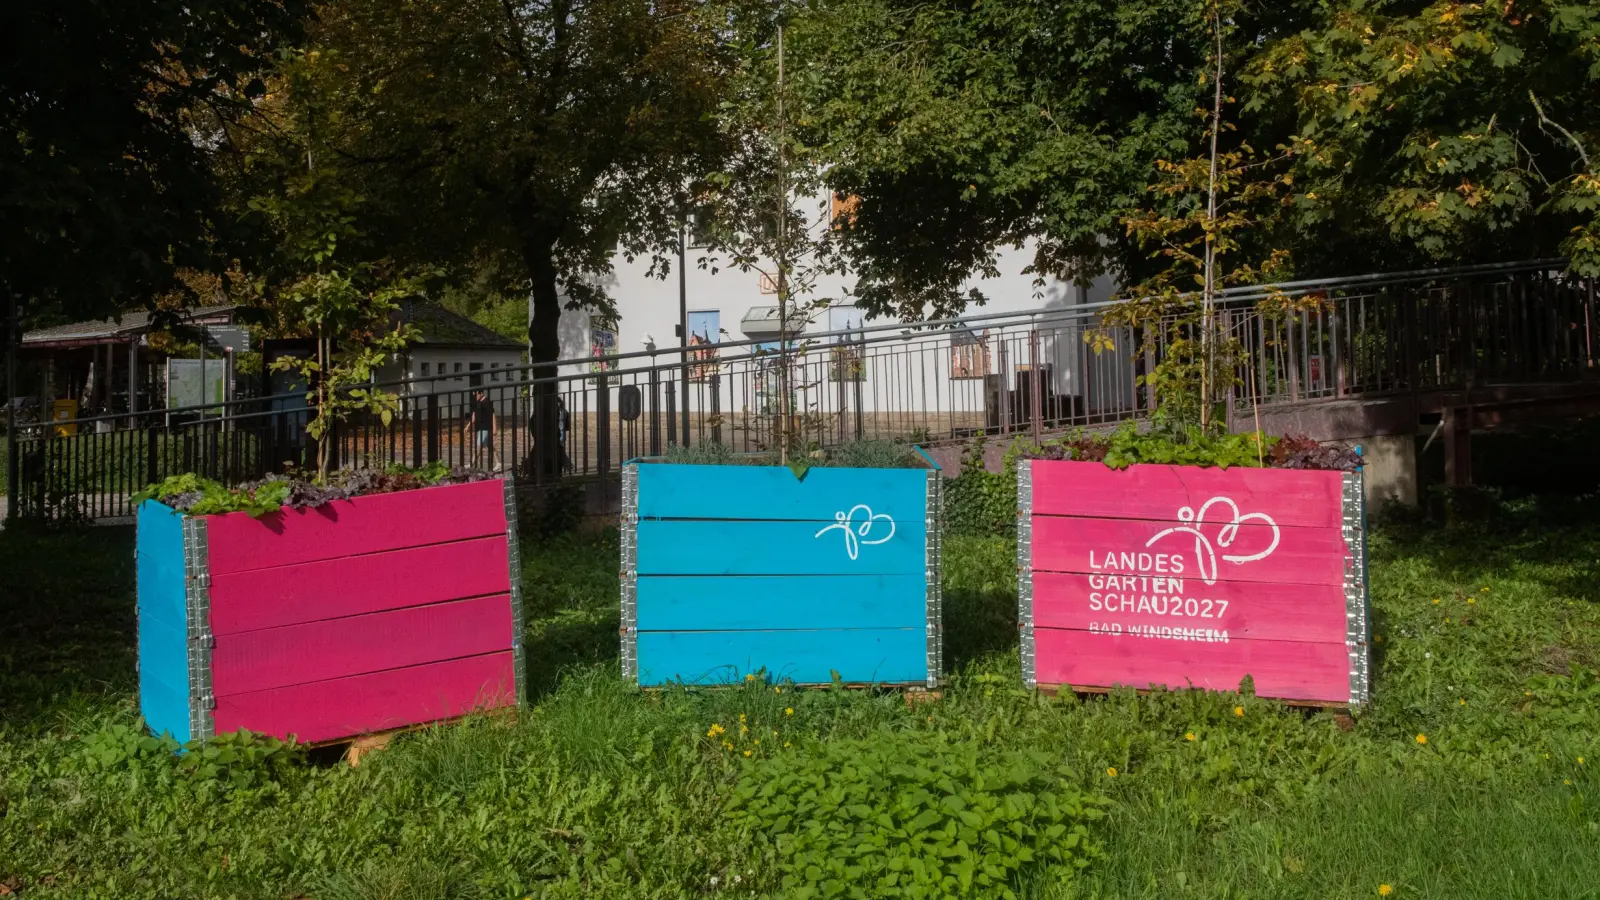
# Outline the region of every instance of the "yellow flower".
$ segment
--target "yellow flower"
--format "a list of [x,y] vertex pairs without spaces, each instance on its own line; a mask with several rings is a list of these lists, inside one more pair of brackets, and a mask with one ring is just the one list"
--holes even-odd
[[759,745],[759,739],[752,739],[752,744],[755,745]]
[[1572,783],[1570,779],[1564,779],[1564,785],[1570,786]]
[[1110,767],[1106,769],[1106,774],[1110,777],[1116,777],[1118,773],[1116,767]]
[[757,679],[754,673],[748,673],[745,677],[746,682],[753,682]]
[[1418,733],[1415,739],[1419,745],[1426,745],[1428,740],[1425,734]]
[[742,753],[747,758],[752,756],[752,750],[747,749]]
[[1485,586],[1480,589],[1480,592],[1486,592],[1490,591],[1490,587],[1489,586]]
[[1185,734],[1185,740],[1191,742],[1196,740],[1196,736],[1193,732],[1189,732]]
[[1580,756],[1577,759],[1577,763],[1580,765],[1586,764],[1585,763],[1584,757]]
[[785,742],[783,746],[785,747],[783,748],[788,748],[792,747],[791,742]]
[[716,737],[725,733],[726,729],[718,723],[713,723],[708,730],[707,735],[709,737]]
[[781,694],[782,692],[781,686],[774,686],[774,694]]
[[792,716],[794,713],[793,707],[785,707],[785,716]]
[[1466,705],[1466,700],[1463,698],[1459,700],[1459,705]]
[[741,723],[744,723],[746,720],[746,714],[740,713],[738,718]]
[[1234,709],[1234,715],[1237,717],[1244,717],[1244,710],[1242,706],[1236,706]]
[[1435,598],[1432,602],[1436,605],[1440,604],[1441,602],[1440,598]]
[[725,750],[730,750],[734,749],[734,745],[730,742],[725,741],[723,744]]
[[1475,604],[1475,598],[1470,597],[1466,599],[1469,604]]
[[1393,887],[1386,883],[1384,883],[1379,885],[1377,892],[1381,896],[1389,896],[1393,891]]

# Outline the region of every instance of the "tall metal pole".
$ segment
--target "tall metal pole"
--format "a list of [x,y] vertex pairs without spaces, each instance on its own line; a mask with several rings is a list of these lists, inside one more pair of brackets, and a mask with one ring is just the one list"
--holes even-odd
[[778,431],[780,463],[787,465],[791,439],[790,430],[789,361],[787,336],[788,328],[788,260],[789,250],[787,230],[788,194],[789,189],[786,154],[786,125],[784,117],[784,29],[780,24],[777,29],[777,69],[776,114],[778,185],[778,216],[776,224],[777,246],[777,289],[779,324],[779,379],[780,397],[779,408],[781,419]]
[[15,295],[8,291],[5,296],[8,307],[8,324],[6,336],[6,387],[2,397],[7,405],[7,455],[6,459],[7,491],[7,520],[14,520],[19,514],[18,496],[20,467],[18,458],[17,409],[13,402],[16,392],[17,365],[16,360],[20,345],[19,303]]
[[680,373],[681,395],[681,445],[687,447],[690,443],[690,397],[689,384],[690,372],[688,348],[690,341],[687,307],[686,276],[686,261],[687,203],[680,207],[679,219],[678,266],[680,324],[679,328],[681,369]]

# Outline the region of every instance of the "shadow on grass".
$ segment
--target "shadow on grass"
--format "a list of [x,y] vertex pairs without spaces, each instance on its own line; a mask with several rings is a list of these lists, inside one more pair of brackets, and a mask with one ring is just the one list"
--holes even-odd
[[525,542],[522,547],[524,608],[527,622],[526,662],[529,700],[533,702],[557,688],[563,672],[575,667],[616,664],[620,650],[620,597],[618,532],[612,529],[596,534],[572,534]]
[[0,531],[0,609],[7,638],[0,640],[0,718],[13,725],[28,725],[52,710],[69,708],[73,699],[131,698],[137,688],[133,531],[132,527],[47,528],[27,523],[14,523]]

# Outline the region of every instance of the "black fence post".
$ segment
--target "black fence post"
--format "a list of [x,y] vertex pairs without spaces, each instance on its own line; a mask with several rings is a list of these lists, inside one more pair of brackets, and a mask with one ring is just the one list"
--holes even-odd
[[423,423],[422,408],[413,396],[409,401],[411,425],[411,449],[412,467],[417,470],[423,466]]
[[676,392],[675,383],[671,378],[664,383],[664,398],[666,429],[669,444],[677,444],[677,406],[675,396]]
[[440,424],[438,398],[437,393],[429,393],[427,405],[428,429],[428,447],[427,460],[429,464],[436,462],[440,457]]
[[608,378],[602,371],[596,376],[597,414],[596,448],[597,462],[597,472],[603,476],[608,473],[610,460],[610,404]]
[[156,425],[146,429],[146,484],[154,484],[160,480],[158,469],[160,455],[159,451],[161,438],[160,430]]

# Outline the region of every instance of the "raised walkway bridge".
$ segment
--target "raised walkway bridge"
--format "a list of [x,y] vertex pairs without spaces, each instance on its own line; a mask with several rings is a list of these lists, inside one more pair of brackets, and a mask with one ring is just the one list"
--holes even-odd
[[[1333,278],[1226,290],[1218,301],[1222,326],[1250,352],[1225,400],[1229,427],[1362,443],[1369,458],[1369,490],[1376,499],[1415,499],[1417,435],[1443,441],[1450,481],[1470,484],[1470,434],[1484,429],[1600,413],[1600,307],[1594,279],[1572,276],[1561,259]],[[796,335],[791,359],[794,428],[819,447],[861,439],[909,439],[928,444],[950,464],[980,435],[993,459],[1017,436],[1040,440],[1077,428],[1099,428],[1149,416],[1155,404],[1138,377],[1157,363],[1165,348],[1126,327],[1105,330],[1111,346],[1095,353],[1084,336],[1098,331],[1107,305],[1056,305],[1026,311]],[[592,485],[590,509],[609,505],[611,479],[629,458],[659,454],[671,444],[717,442],[742,452],[769,448],[779,424],[779,358],[772,344],[739,341],[561,361],[553,378],[564,412],[562,474],[533,471],[530,422],[537,378],[531,366],[378,385],[400,396],[398,412],[387,426],[374,419],[344,422],[332,434],[335,461],[343,466],[448,464],[516,469],[521,484],[540,488],[558,480]],[[169,475],[191,471],[226,482],[240,483],[309,459],[304,395],[288,394],[196,407],[107,415],[10,429],[8,505],[13,515],[118,518],[132,515],[128,495]],[[492,459],[467,440],[464,417],[475,388],[485,389],[498,412]],[[1300,311],[1272,314],[1268,298],[1301,298]]]

